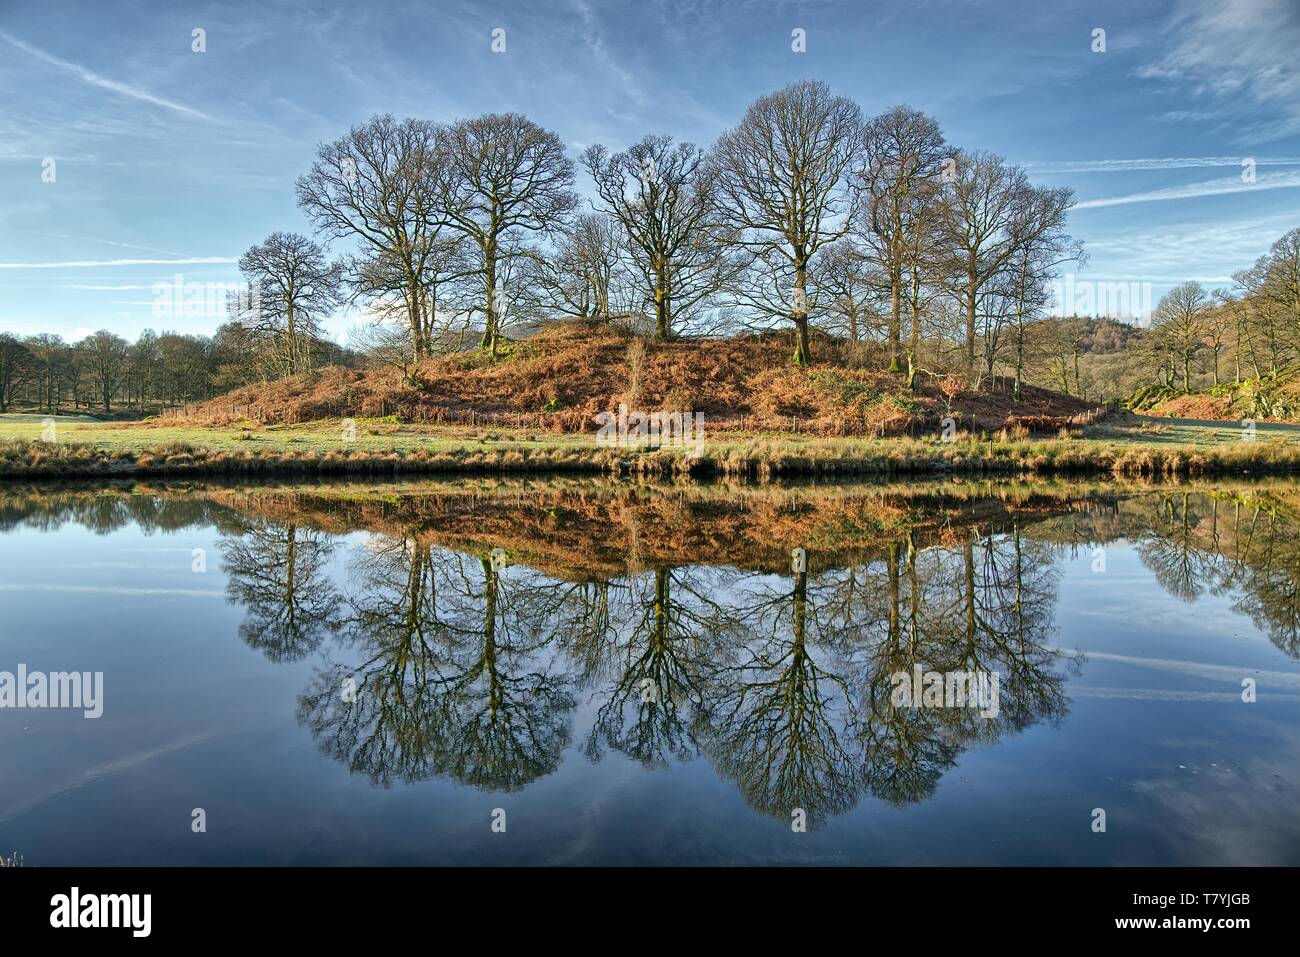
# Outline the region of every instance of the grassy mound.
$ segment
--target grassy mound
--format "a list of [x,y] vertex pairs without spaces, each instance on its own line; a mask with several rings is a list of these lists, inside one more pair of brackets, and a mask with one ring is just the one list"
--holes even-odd
[[632,337],[607,326],[571,321],[550,324],[528,340],[512,344],[496,360],[474,351],[425,361],[407,379],[396,369],[359,370],[331,367],[280,381],[249,386],[167,416],[175,421],[219,425],[248,420],[263,424],[293,424],[333,418],[392,418],[393,422],[510,427],[574,433],[595,431],[595,416],[624,404],[633,412],[691,412],[701,414],[710,431],[792,432],[823,436],[900,435],[935,429],[944,416],[951,415],[962,430],[1021,429],[1048,432],[1094,420],[1097,412],[1081,400],[1027,386],[1020,401],[1012,400],[1009,381],[999,377],[976,392],[954,377],[921,376],[916,394],[907,391],[903,377],[881,371],[886,361],[869,346],[823,338],[814,345],[819,362],[805,369],[791,365],[792,337],[777,333],[659,343]]

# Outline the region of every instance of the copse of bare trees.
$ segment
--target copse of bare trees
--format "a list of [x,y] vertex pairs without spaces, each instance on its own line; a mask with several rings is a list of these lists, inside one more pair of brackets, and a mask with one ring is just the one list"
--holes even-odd
[[[1071,193],[1032,185],[1023,170],[990,153],[951,147],[933,117],[903,105],[866,119],[857,104],[818,81],[800,81],[760,97],[707,149],[655,132],[618,149],[594,144],[574,164],[559,136],[518,113],[491,114],[439,123],[381,113],[318,147],[309,169],[296,180],[297,202],[316,230],[316,238],[278,231],[248,250],[239,262],[250,291],[212,339],[150,333],[125,349],[98,339],[69,351],[58,342],[5,341],[0,352],[0,404],[28,395],[47,408],[66,400],[142,408],[195,398],[261,378],[297,374],[348,356],[325,337],[320,322],[342,302],[362,308],[362,322],[352,339],[371,362],[396,367],[411,384],[428,357],[477,345],[493,361],[510,334],[552,317],[571,316],[620,325],[664,339],[745,328],[793,330],[795,364],[813,362],[814,332],[855,340],[858,360],[875,357],[913,390],[922,371],[964,370],[974,384],[997,371],[1014,373],[1017,395],[1037,341],[1030,329],[1053,309],[1049,290],[1056,273],[1081,252],[1065,229]],[[1240,329],[1252,362],[1286,362],[1300,341],[1300,302],[1286,265],[1297,257],[1283,249],[1242,277],[1242,312],[1268,310]]]
[[1244,301],[1240,316],[1252,365],[1259,375],[1261,369],[1276,372],[1291,363],[1300,352],[1300,227],[1280,237],[1251,268],[1234,274],[1233,279]]
[[1199,376],[1207,376],[1213,386],[1221,383],[1224,357],[1231,361],[1233,381],[1240,383],[1244,377],[1275,378],[1293,368],[1300,351],[1300,228],[1283,235],[1248,269],[1234,273],[1235,288],[1208,292],[1198,283],[1190,281],[1179,284],[1162,297],[1152,315],[1150,328],[1142,334],[1141,348],[1158,374],[1158,383],[1168,388],[1180,387],[1183,392],[1191,392]]
[[7,412],[24,387],[32,376],[35,363],[32,355],[19,339],[11,333],[0,333],[0,413]]
[[[212,336],[143,330],[133,343],[105,329],[72,344],[53,334],[41,334],[21,339],[11,334],[0,334],[0,411],[19,410],[49,414],[72,411],[136,415],[151,413],[208,398],[277,373],[267,368],[266,343],[236,322],[223,323]],[[310,343],[310,363],[313,367],[355,363],[355,355],[323,337]]]
[[[934,362],[988,375],[1013,353],[1015,369],[1024,368],[1024,329],[1051,307],[1044,292],[1053,272],[1077,250],[1063,230],[1071,193],[1032,187],[1023,170],[991,154],[950,149],[933,117],[902,105],[866,121],[857,105],[818,81],[801,81],[759,98],[707,151],[662,133],[647,135],[620,151],[593,144],[580,157],[592,193],[585,213],[575,188],[575,168],[558,136],[518,114],[490,114],[441,125],[380,115],[320,148],[310,171],[298,180],[298,202],[329,239],[355,242],[347,278],[353,295],[380,324],[400,319],[408,332],[362,331],[355,340],[379,361],[402,366],[408,374],[437,349],[460,348],[472,329],[483,351],[495,357],[508,325],[525,325],[559,314],[628,324],[663,339],[729,327],[794,327],[794,363],[812,362],[812,329],[857,339],[883,339],[891,372],[906,368],[908,388],[915,388],[923,348]],[[393,358],[402,340],[409,342],[409,360]]]
[[111,412],[111,401],[120,386],[126,370],[129,346],[126,340],[106,330],[100,330],[80,342],[78,348],[84,357],[85,366],[93,383],[98,397],[102,399],[104,412]]
[[[1147,323],[1127,324],[1099,317],[1041,317],[1024,331],[1024,366],[1034,382],[1089,399],[1134,399],[1142,406],[1169,398],[1171,393],[1190,393],[1200,389],[1257,380],[1244,400],[1261,415],[1277,414],[1284,409],[1295,411],[1288,383],[1300,358],[1300,281],[1300,228],[1280,237],[1250,268],[1234,273],[1234,287],[1208,291],[1194,280],[1178,284],[1161,298]],[[1077,244],[1060,231],[1047,231],[1039,239],[1038,252],[1045,254],[1044,273],[1061,257],[1081,258]],[[1220,393],[1217,398],[1225,399],[1235,393]]]

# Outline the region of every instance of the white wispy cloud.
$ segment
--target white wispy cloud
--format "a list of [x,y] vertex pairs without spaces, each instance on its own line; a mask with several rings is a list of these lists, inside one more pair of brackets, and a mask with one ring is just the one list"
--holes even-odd
[[81,260],[37,263],[0,263],[0,269],[42,269],[119,267],[163,265],[232,264],[239,262],[236,258],[226,257],[189,257],[173,259],[129,259],[107,260]]
[[[1240,701],[1240,691],[1216,692],[1189,690],[1098,687],[1088,686],[1070,686],[1071,698],[1118,699],[1152,701],[1183,702],[1194,701],[1231,703]],[[1269,696],[1270,700],[1297,700],[1300,696],[1288,693],[1272,692]]]
[[1096,208],[1137,203],[1163,201],[1296,187],[1300,186],[1300,171],[1259,175],[1254,182],[1244,182],[1239,175],[1113,197],[1088,200],[1076,204],[1075,209]]
[[[1137,70],[1138,77],[1182,85],[1212,110],[1230,106],[1241,123],[1255,123],[1250,129],[1237,131],[1258,139],[1275,139],[1300,131],[1300,72],[1296,68],[1296,52],[1300,47],[1300,7],[1292,0],[1189,0],[1176,6],[1174,17],[1164,32],[1174,42],[1157,58]],[[1247,114],[1250,107],[1261,107],[1271,112],[1264,123]]]
[[633,73],[624,66],[622,58],[611,53],[606,43],[594,10],[586,0],[571,0],[571,5],[583,23],[582,36],[592,57],[618,78],[624,90],[634,103],[640,105],[646,102],[645,93]]
[[127,596],[158,596],[163,595],[208,598],[225,598],[225,593],[218,590],[175,588],[159,588],[115,586],[67,585],[50,583],[0,583],[0,592],[35,592],[97,594],[109,594]]
[[1285,212],[1266,215],[1244,216],[1229,220],[1221,219],[1182,223],[1176,230],[1159,226],[1139,231],[1130,230],[1089,240],[1088,247],[1093,254],[1103,253],[1118,266],[1095,266],[1100,271],[1129,272],[1128,266],[1140,261],[1160,270],[1159,275],[1183,274],[1189,263],[1211,252],[1225,257],[1232,264],[1260,255],[1273,240],[1294,226],[1294,215]]
[[1256,166],[1285,166],[1300,165],[1300,157],[1280,157],[1270,158],[1235,156],[1205,156],[1201,157],[1176,157],[1121,159],[1107,159],[1087,161],[1052,161],[1030,162],[1023,165],[1033,172],[1052,173],[1117,172],[1216,167],[1239,167],[1247,160],[1253,160]]
[[98,291],[146,291],[154,288],[150,285],[130,284],[102,285],[73,283],[63,284],[59,288],[68,289]]
[[1091,651],[1086,653],[1089,660],[1104,660],[1138,667],[1210,680],[1223,680],[1238,686],[1244,673],[1255,679],[1259,684],[1296,690],[1300,690],[1300,673],[1257,669],[1251,669],[1245,673],[1240,666],[1230,666],[1176,659],[1161,659]]
[[30,55],[76,76],[87,84],[116,93],[116,94],[205,120],[213,120],[211,116],[201,111],[177,102],[160,97],[139,88],[101,75],[79,64],[57,57],[18,38],[4,30],[0,30],[0,39]]
[[1189,276],[1185,275],[1173,275],[1099,274],[1089,272],[1080,276],[1092,282],[1146,282],[1165,285],[1176,285],[1183,282],[1192,281],[1207,285],[1232,283],[1232,276],[1212,275]]
[[47,232],[40,234],[49,237],[98,244],[162,254],[167,256],[184,257],[186,253],[177,251],[116,241],[58,233],[51,233]]

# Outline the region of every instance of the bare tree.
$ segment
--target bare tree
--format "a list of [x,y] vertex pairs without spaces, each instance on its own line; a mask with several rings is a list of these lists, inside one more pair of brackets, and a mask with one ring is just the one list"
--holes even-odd
[[379,258],[386,273],[400,278],[414,359],[418,360],[428,354],[431,316],[426,311],[431,268],[436,264],[440,240],[447,221],[441,203],[447,174],[435,145],[436,125],[412,118],[398,121],[390,113],[376,116],[335,142],[320,145],[311,170],[296,181],[298,204],[321,230],[333,238],[359,238],[365,259]]
[[1019,400],[1022,394],[1022,382],[1025,365],[1026,326],[1039,317],[1051,304],[1050,283],[1061,266],[1068,262],[1082,262],[1085,257],[1082,244],[1067,235],[1064,228],[1066,215],[1073,202],[1072,190],[1060,188],[1029,187],[1019,192],[1016,211],[1008,229],[1014,245],[1002,286],[1009,299],[1014,319],[1014,397]]
[[521,247],[520,234],[558,232],[577,205],[578,197],[573,191],[574,168],[559,137],[517,113],[489,114],[457,122],[439,132],[439,153],[448,165],[449,176],[442,178],[443,206],[452,224],[477,247],[484,327],[481,348],[495,355],[501,337],[502,313],[499,301],[503,254]]
[[560,238],[553,255],[536,257],[533,263],[534,284],[546,301],[544,305],[568,315],[609,322],[618,308],[621,287],[625,286],[624,235],[621,225],[613,217],[599,213],[586,213],[576,216],[570,227]]
[[26,338],[25,342],[33,362],[33,378],[36,388],[35,405],[51,413],[57,411],[61,401],[62,390],[68,377],[71,349],[59,335],[43,333]]
[[861,180],[859,233],[888,278],[890,301],[888,336],[891,372],[900,371],[901,319],[905,289],[905,275],[913,262],[921,232],[927,228],[947,149],[936,120],[906,106],[896,106],[865,125],[863,159],[859,175]]
[[718,188],[720,220],[737,232],[739,246],[749,254],[749,280],[738,287],[744,302],[770,316],[786,315],[796,326],[797,342],[793,361],[802,365],[812,360],[809,333],[810,297],[809,268],[820,249],[843,236],[850,229],[851,186],[847,175],[861,144],[862,120],[858,106],[850,99],[832,95],[827,84],[817,81],[800,81],[755,100],[738,126],[720,136],[710,155],[710,175]]
[[1272,244],[1268,253],[1257,261],[1254,271],[1259,276],[1255,291],[1264,307],[1277,314],[1279,323],[1286,331],[1286,338],[1293,343],[1300,343],[1300,227],[1290,231]]
[[[827,329],[845,335],[852,341],[861,341],[869,336],[874,337],[881,331],[877,307],[882,291],[887,299],[889,280],[876,263],[857,249],[845,238],[825,247],[813,275],[814,284],[819,293],[816,297],[828,319]],[[884,325],[888,334],[887,318]]]
[[988,295],[988,286],[1002,271],[1016,251],[1017,241],[1012,229],[1018,214],[1018,204],[1029,185],[1023,169],[1006,164],[1001,157],[985,152],[957,152],[945,167],[944,243],[950,256],[948,270],[953,294],[960,302],[964,316],[965,360],[969,367],[974,368],[977,328],[980,318],[981,301]]
[[7,412],[21,389],[25,386],[35,367],[34,358],[29,350],[17,337],[10,333],[0,333],[0,413]]
[[104,413],[111,413],[111,401],[121,382],[125,370],[128,347],[126,340],[106,330],[100,330],[81,341],[78,346],[96,395],[102,400]]
[[[405,268],[399,258],[382,253],[356,259],[348,270],[353,301],[362,300],[369,316],[378,325],[400,327],[395,329],[381,328],[353,334],[371,346],[383,342],[386,357],[383,362],[401,367],[405,381],[416,382],[419,372],[419,359],[455,347],[448,340],[448,330],[457,324],[468,325],[467,278],[478,275],[466,238],[454,232],[445,229],[430,244],[417,288],[410,288]],[[406,320],[413,297],[417,303],[422,337],[418,353],[412,340],[414,329]],[[404,342],[408,356],[400,360],[388,350]]]
[[703,152],[690,143],[675,143],[669,135],[648,135],[624,152],[610,155],[604,146],[594,145],[584,152],[582,160],[593,180],[600,202],[598,208],[617,219],[626,235],[626,246],[645,287],[647,301],[654,303],[655,337],[664,341],[673,335],[675,320],[718,291],[729,272],[724,250],[726,242],[714,220],[714,194]]
[[315,242],[297,233],[274,232],[263,242],[248,249],[239,260],[239,268],[249,285],[250,298],[235,317],[263,341],[275,367],[284,374],[292,375],[309,367],[313,344],[320,334],[320,319],[337,305],[343,266],[338,262],[330,262],[322,248]]
[[[1212,295],[1214,306],[1206,310],[1202,322],[1204,344],[1210,349],[1214,385],[1219,386],[1221,381],[1220,356],[1224,354],[1238,332],[1237,313],[1235,298],[1229,290],[1221,288],[1215,290]],[[1235,380],[1240,382],[1240,356],[1238,356]]]
[[934,325],[932,315],[934,303],[938,302],[951,312],[951,300],[946,298],[944,283],[945,254],[941,245],[943,213],[941,194],[938,185],[925,183],[913,198],[914,208],[909,217],[910,224],[903,250],[903,269],[905,297],[909,315],[909,339],[906,347],[907,369],[907,389],[916,392],[922,339],[928,325]]
[[1171,359],[1171,368],[1181,368],[1183,392],[1191,392],[1191,362],[1201,347],[1202,321],[1210,302],[1209,296],[1199,283],[1190,281],[1174,287],[1161,299],[1153,313],[1152,329],[1164,345]]
[[1241,327],[1245,334],[1253,368],[1258,378],[1266,374],[1275,375],[1292,360],[1295,350],[1294,340],[1290,335],[1287,319],[1266,294],[1270,283],[1268,256],[1263,256],[1251,268],[1235,272],[1232,277],[1241,294]]
[[1082,336],[1088,320],[1076,316],[1066,317],[1046,317],[1025,327],[1025,358],[1052,387],[1067,395],[1083,393],[1083,384],[1080,377],[1079,360],[1082,349]]

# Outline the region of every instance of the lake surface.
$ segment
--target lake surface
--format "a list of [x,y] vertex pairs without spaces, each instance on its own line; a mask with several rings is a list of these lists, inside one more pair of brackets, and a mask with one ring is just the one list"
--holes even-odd
[[[472,480],[385,485],[0,487],[0,673],[102,672],[101,717],[73,708],[0,707],[0,853],[19,852],[29,865],[188,864],[1300,864],[1300,485],[1282,482],[1158,487],[1024,483],[662,487],[597,482]],[[929,673],[945,685],[907,701]]]

